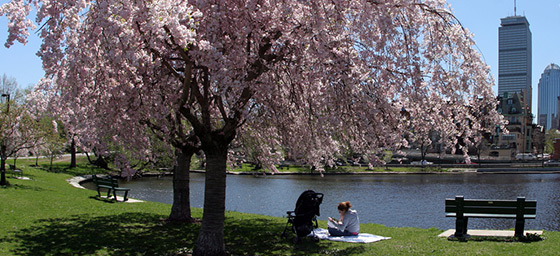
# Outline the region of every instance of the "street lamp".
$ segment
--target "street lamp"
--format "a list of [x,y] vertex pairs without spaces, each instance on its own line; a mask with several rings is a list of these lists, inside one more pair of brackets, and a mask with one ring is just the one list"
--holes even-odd
[[10,98],[10,94],[3,94],[0,96],[8,98],[7,99],[7,109],[6,113],[9,114],[9,108]]

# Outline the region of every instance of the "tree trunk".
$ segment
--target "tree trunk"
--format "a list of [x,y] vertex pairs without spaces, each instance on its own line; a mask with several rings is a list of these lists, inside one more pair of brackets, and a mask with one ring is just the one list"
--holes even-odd
[[204,211],[202,224],[196,245],[194,249],[193,255],[226,255],[224,239],[225,202],[226,184],[226,173],[227,151],[227,146],[225,145],[222,147],[215,147],[211,150],[207,150],[206,155],[207,159],[205,179]]
[[424,143],[422,143],[421,146],[420,151],[421,149],[421,158],[422,164],[425,160],[427,150],[425,150],[424,145]]
[[49,171],[52,171],[53,170],[52,166],[53,167],[54,154],[52,152],[49,157],[50,157],[50,164]]
[[108,167],[108,163],[107,163],[102,155],[99,155],[97,159],[94,161],[94,165],[95,165],[104,169],[109,169]]
[[0,167],[0,173],[1,171],[0,178],[0,186],[4,186],[9,184],[7,184],[6,175],[6,171],[5,166],[7,157],[6,156],[6,146],[2,144],[0,148],[0,160],[1,158]]
[[193,220],[190,207],[190,193],[189,176],[191,159],[194,152],[193,150],[183,149],[176,149],[176,164],[173,175],[173,205],[168,220],[175,222],[192,222]]
[[477,157],[479,168],[481,165],[481,158],[480,160],[481,153],[481,149],[478,149],[477,155],[478,159]]
[[425,150],[424,143],[422,142],[420,150],[421,150],[421,168],[423,169],[425,166],[425,162],[427,161],[425,161],[427,150],[426,148]]
[[5,162],[4,158],[1,158],[0,169],[1,169],[0,180],[0,186],[2,186],[7,185],[6,175]]
[[74,138],[72,138],[70,150],[71,156],[70,168],[75,168],[76,166],[76,146]]

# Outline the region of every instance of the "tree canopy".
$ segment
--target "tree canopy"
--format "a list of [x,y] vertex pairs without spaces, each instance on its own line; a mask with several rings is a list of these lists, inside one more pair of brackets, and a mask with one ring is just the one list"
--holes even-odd
[[[5,163],[8,157],[16,157],[19,155],[26,155],[31,150],[43,144],[43,138],[49,128],[41,125],[37,117],[22,98],[24,98],[23,94],[17,90],[17,83],[13,79],[14,90],[6,90],[7,93],[3,93],[2,101],[0,101],[0,171],[0,185],[7,185]],[[50,128],[52,131],[52,124]]]

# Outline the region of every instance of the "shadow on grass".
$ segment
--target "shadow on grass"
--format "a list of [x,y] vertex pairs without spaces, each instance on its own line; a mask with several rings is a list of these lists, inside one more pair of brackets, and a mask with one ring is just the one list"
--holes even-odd
[[[95,195],[96,196],[90,196],[89,198],[94,200],[106,203],[111,203],[109,204],[118,203],[125,203],[127,202],[118,201],[118,202],[111,198],[106,198]],[[101,195],[104,196],[105,194],[105,193]]]
[[48,161],[40,161],[37,166],[34,161],[18,160],[18,166],[26,166],[37,169],[47,172],[56,173],[62,173],[77,176],[95,173],[108,173],[112,171],[110,170],[104,169],[89,163],[90,162],[78,162],[76,166],[70,169],[69,162],[55,162],[51,165]]
[[[62,218],[44,219],[36,222],[31,227],[13,232],[7,240],[15,245],[11,253],[15,255],[164,255],[185,255],[193,249],[201,224],[191,224],[169,223],[164,220],[167,216],[157,214],[141,213],[125,213],[121,214],[102,216],[78,215]],[[338,247],[327,241],[314,242],[307,239],[294,246],[291,239],[281,239],[280,235],[283,229],[283,224],[273,219],[259,218],[251,218],[243,219],[228,217],[226,221],[225,231],[226,249],[233,255],[306,255],[310,254],[333,255],[353,255],[360,254],[366,250],[362,245],[358,245],[345,248]]]
[[16,190],[20,190],[18,189],[25,190],[42,191],[48,191],[43,188],[37,187],[37,186],[22,184],[15,184],[11,183],[5,188],[10,188]]
[[41,164],[35,167],[44,171],[49,172],[58,173],[62,173],[71,175],[76,176],[95,173],[109,173],[110,170],[103,169],[93,165],[89,164],[81,164],[74,168],[70,168],[67,164],[61,163],[53,164],[52,169],[50,164]]
[[328,255],[358,255],[364,252],[365,248],[361,245],[357,245],[346,248],[342,248],[335,246],[330,241],[322,241],[316,242],[311,239],[304,239],[297,244],[292,243],[295,236],[292,232],[286,239],[280,236],[284,228],[285,222],[280,222],[264,218],[254,218],[241,221],[237,219],[227,218],[226,223],[225,235],[226,239],[226,247],[229,253],[233,255],[307,255],[311,254]]
[[180,224],[168,223],[161,220],[168,216],[154,214],[136,213],[126,213],[122,214],[96,217],[86,215],[78,215],[65,218],[44,219],[37,222],[32,227],[14,232],[13,241],[15,248],[12,253],[16,255],[87,255],[91,254],[112,255],[172,255],[186,247],[192,249],[197,234],[199,229],[199,225]]
[[487,241],[494,242],[518,242],[529,243],[542,241],[544,240],[540,235],[534,234],[526,234],[528,235],[521,238],[513,237],[490,236],[470,236],[467,238],[448,238],[449,241],[466,242],[489,242]]

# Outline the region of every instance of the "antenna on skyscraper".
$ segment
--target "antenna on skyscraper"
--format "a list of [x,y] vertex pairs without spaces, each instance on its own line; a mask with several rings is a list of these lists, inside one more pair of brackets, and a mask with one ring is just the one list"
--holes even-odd
[[514,16],[516,16],[516,0],[514,0]]

